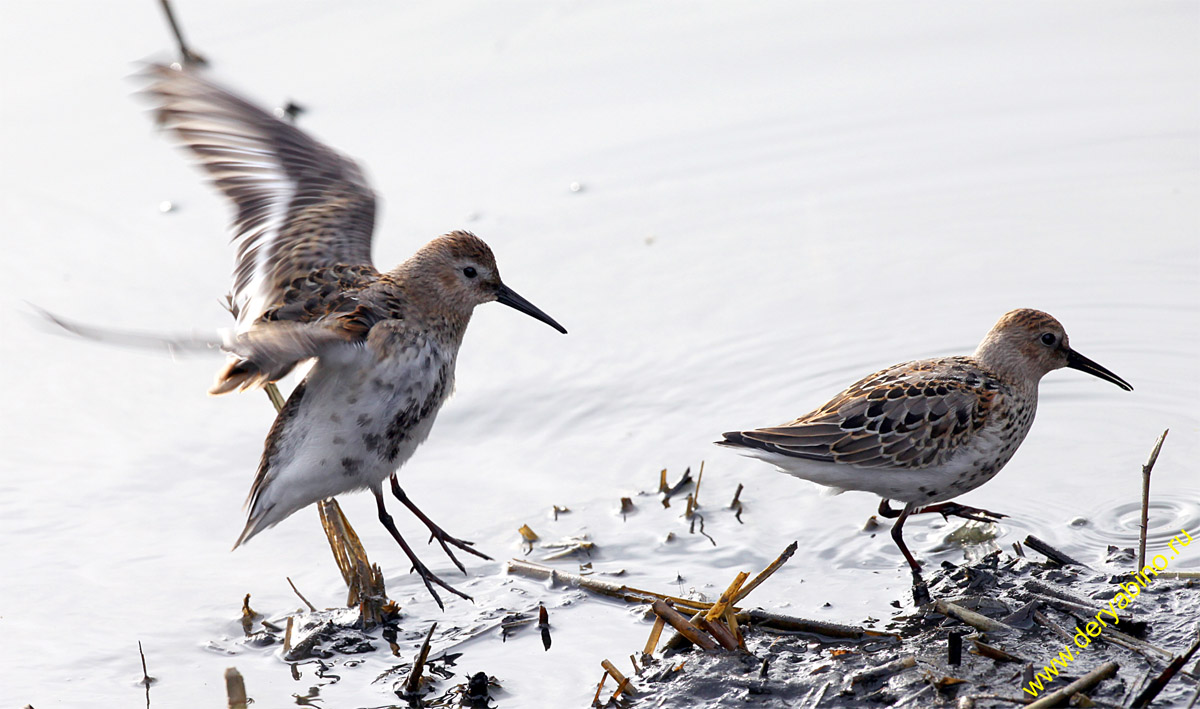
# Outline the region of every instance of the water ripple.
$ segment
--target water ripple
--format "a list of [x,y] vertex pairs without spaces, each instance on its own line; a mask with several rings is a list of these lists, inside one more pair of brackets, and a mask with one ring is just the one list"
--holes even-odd
[[[1154,496],[1148,505],[1147,547],[1161,547],[1184,530],[1194,538],[1200,538],[1200,493],[1184,491]],[[1079,531],[1085,543],[1093,543],[1097,545],[1137,546],[1140,535],[1141,503],[1129,501],[1113,502],[1102,506],[1086,525],[1082,526]]]

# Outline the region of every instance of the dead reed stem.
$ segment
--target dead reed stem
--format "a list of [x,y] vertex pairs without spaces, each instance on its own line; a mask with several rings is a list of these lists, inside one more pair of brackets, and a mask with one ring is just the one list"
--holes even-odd
[[1142,501],[1138,561],[1138,572],[1145,567],[1145,555],[1148,526],[1148,510],[1151,473],[1166,437],[1170,429],[1166,429],[1158,439],[1147,462],[1142,468]]
[[605,659],[600,663],[610,676],[611,675],[618,684],[617,689],[613,696],[614,698],[619,695],[623,691],[630,694],[636,694],[636,688],[632,685],[627,677],[620,672],[610,660]]
[[726,608],[724,619],[731,632],[735,638],[740,649],[745,649],[745,640],[741,633],[736,615],[731,608]]
[[360,540],[334,498],[329,498],[318,503],[318,510],[332,552],[348,588],[347,607],[360,606],[365,626],[370,627],[381,622],[383,613],[382,609],[387,600],[383,574],[378,565],[371,564]]
[[1086,564],[1078,561],[1051,546],[1033,535],[1027,535],[1024,544],[1030,548],[1042,554],[1052,561],[1061,565],[1074,565],[1089,568]]
[[660,616],[656,615],[654,624],[649,637],[643,651],[643,655],[651,655],[655,650],[665,625],[664,619]]
[[798,543],[794,540],[778,558],[777,558],[747,584],[739,590],[731,603],[736,603],[744,598],[780,568],[783,564],[787,562],[796,551],[798,547]]
[[285,578],[294,592],[305,604],[309,608],[310,612],[316,612],[316,608],[300,593],[295,585],[290,578],[285,576]]
[[601,692],[609,674],[606,670],[602,675],[602,677],[597,687],[591,706],[596,707],[601,706],[599,700]]
[[1044,695],[1033,702],[1027,705],[1027,709],[1038,709],[1056,706],[1072,697],[1076,694],[1088,691],[1105,679],[1109,678],[1117,672],[1118,663],[1110,661],[1103,664],[1072,683],[1050,694]]
[[690,611],[701,611],[706,612],[712,607],[711,603],[682,598],[607,582],[562,571],[538,564],[514,559],[508,563],[507,571],[516,575],[539,580],[551,580],[609,597],[636,603],[651,603],[656,600],[663,600]]
[[725,615],[728,608],[733,599],[737,595],[748,576],[748,572],[739,572],[732,583],[720,596],[718,600],[706,614],[706,619],[710,621],[716,620]]
[[1010,633],[1016,631],[1013,627],[957,605],[943,600],[937,600],[934,605],[934,609],[938,612],[948,616],[953,617],[962,622],[984,632],[991,632]]
[[240,673],[236,668],[230,667],[225,671],[224,676],[227,695],[228,709],[247,709],[248,700],[244,680]]
[[430,627],[414,661],[411,671],[405,683],[405,694],[410,697],[417,697],[420,689],[420,682],[427,659],[429,654],[431,638],[437,626],[435,621]]
[[655,613],[684,637],[692,643],[705,650],[715,650],[718,644],[710,637],[703,633],[686,618],[664,601],[660,599],[653,602],[652,608]]
[[710,621],[705,617],[701,617],[696,621],[696,625],[713,637],[725,650],[736,650],[738,647],[738,641],[726,625],[718,621]]
[[283,644],[283,655],[286,657],[290,652],[292,648],[292,640],[294,624],[294,616],[288,615],[286,622],[286,626]]
[[812,633],[837,638],[860,639],[867,637],[878,637],[899,638],[895,634],[869,630],[859,627],[806,619],[755,609],[737,613],[735,617],[738,623],[745,623],[783,631]]

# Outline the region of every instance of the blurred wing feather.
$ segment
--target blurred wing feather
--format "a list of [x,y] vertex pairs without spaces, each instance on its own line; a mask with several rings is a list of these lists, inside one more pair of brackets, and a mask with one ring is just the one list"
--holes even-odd
[[365,332],[340,318],[330,318],[309,322],[282,321],[261,323],[228,339],[222,348],[232,355],[226,366],[218,375],[216,383],[210,390],[210,394],[216,395],[259,387],[286,376],[299,362],[326,354],[334,348],[357,344],[365,346]]
[[179,138],[235,208],[233,240],[238,247],[232,296],[238,312],[240,330],[248,328],[265,310],[278,303],[283,288],[294,279],[318,267],[342,264],[369,266],[377,199],[357,164],[296,128],[191,71],[153,64],[143,72],[150,82],[143,92],[155,101],[157,121]]

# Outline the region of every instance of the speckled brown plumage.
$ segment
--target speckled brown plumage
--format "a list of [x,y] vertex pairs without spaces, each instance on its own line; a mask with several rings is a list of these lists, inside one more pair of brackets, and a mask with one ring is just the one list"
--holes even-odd
[[1011,389],[996,377],[982,374],[969,357],[954,357],[901,364],[875,373],[859,381],[815,411],[783,425],[739,433],[743,441],[763,444],[765,449],[808,459],[856,465],[865,468],[922,468],[946,462],[963,442],[983,428],[998,396],[1012,396]]
[[1128,383],[1071,349],[1061,324],[1045,312],[1021,308],[1005,314],[987,334],[973,355],[919,360],[892,366],[862,379],[815,410],[783,425],[726,433],[719,444],[768,461],[790,474],[841,490],[862,490],[907,503],[893,533],[913,568],[918,566],[897,534],[905,517],[920,507],[952,499],[989,481],[1011,458],[1032,426],[1038,402],[1038,384],[1043,375],[1062,366],[1080,369],[1129,389]]

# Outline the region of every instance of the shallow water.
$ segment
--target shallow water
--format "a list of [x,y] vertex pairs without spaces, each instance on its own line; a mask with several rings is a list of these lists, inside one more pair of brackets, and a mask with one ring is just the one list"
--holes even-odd
[[[938,3],[691,5],[521,3],[289,5],[213,2],[178,7],[191,41],[214,61],[214,75],[266,103],[292,98],[309,108],[301,124],[364,163],[385,201],[375,258],[394,264],[438,232],[470,227],[495,247],[507,283],[566,325],[569,337],[495,305],[479,309],[460,359],[458,390],[428,441],[402,473],[406,490],[435,519],[500,559],[523,553],[515,529],[527,522],[547,539],[587,532],[598,543],[597,570],[626,569],[623,583],[662,590],[718,592],[738,570],[756,571],[797,538],[802,549],[754,599],[799,615],[849,622],[883,615],[908,578],[887,535],[860,532],[878,501],[858,492],[836,497],[710,445],[721,431],[781,422],[809,410],[862,374],[905,359],[970,351],[999,315],[1014,307],[1041,307],[1062,320],[1076,348],[1134,383],[1133,394],[1072,370],[1048,375],[1035,428],[1003,474],[962,501],[1009,514],[997,542],[1004,549],[1030,532],[1084,561],[1136,542],[1140,469],[1161,430],[1172,428],[1154,473],[1150,548],[1161,549],[1176,529],[1200,530],[1196,354],[1200,340],[1200,219],[1196,156],[1200,76],[1193,4],[1017,2],[991,7]],[[317,605],[336,605],[344,593],[313,512],[303,511],[235,553],[228,553],[272,411],[263,396],[204,397],[218,362],[116,350],[49,335],[28,316],[27,300],[88,322],[156,331],[205,331],[228,324],[217,300],[229,285],[224,206],[159,136],[130,94],[133,61],[167,56],[168,36],[155,7],[133,2],[20,4],[0,27],[5,100],[0,102],[0,192],[10,287],[0,312],[6,393],[0,426],[0,660],[9,697],[38,707],[141,702],[139,639],[147,651],[154,707],[221,705],[223,668],[236,664],[261,706],[285,705],[308,689],[269,648],[228,655],[243,594],[269,615],[297,608],[286,575]],[[504,706],[578,705],[589,701],[604,657],[617,661],[640,647],[649,628],[632,610],[555,591],[503,576],[500,562],[472,564],[464,588],[478,600],[438,614],[373,516],[369,495],[341,500],[412,622],[467,623],[485,610],[547,600],[556,643],[548,654],[531,631],[501,644],[493,634],[467,645],[462,663],[501,678]],[[706,540],[649,497],[623,522],[617,501],[705,460]],[[370,682],[392,659],[378,655],[321,693],[332,706],[380,706],[392,697]],[[935,517],[906,525],[910,547],[930,561],[962,555],[940,543],[951,527]],[[745,525],[719,509],[744,482]],[[1196,553],[1172,561],[1172,568],[1200,569]],[[452,568],[430,550],[424,557],[440,573]],[[574,510],[553,522],[552,504]]]

